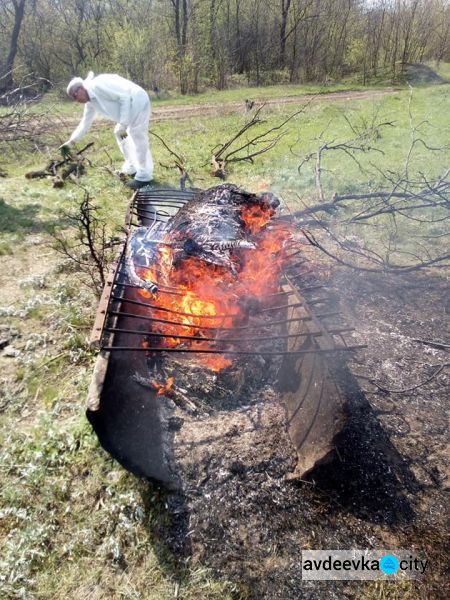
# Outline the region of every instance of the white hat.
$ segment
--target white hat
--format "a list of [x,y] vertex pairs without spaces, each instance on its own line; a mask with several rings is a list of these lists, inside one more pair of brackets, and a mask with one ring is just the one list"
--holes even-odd
[[90,71],[87,76],[84,80],[80,77],[74,77],[69,83],[66,90],[68,95],[70,96],[75,91],[82,86],[83,86],[86,81],[91,81],[89,80],[93,79],[94,75],[93,71]]
[[68,95],[72,95],[72,93],[78,89],[83,86],[84,80],[80,77],[74,77],[69,83],[66,90]]

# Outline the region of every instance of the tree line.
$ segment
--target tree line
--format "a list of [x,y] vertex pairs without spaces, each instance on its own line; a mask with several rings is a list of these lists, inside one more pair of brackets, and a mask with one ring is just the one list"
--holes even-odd
[[0,89],[10,89],[22,74],[32,74],[40,78],[43,88],[63,82],[75,75],[83,75],[90,69],[99,72],[117,72],[156,92],[175,88],[183,94],[196,93],[206,87],[226,88],[236,84],[261,85],[279,83],[332,82],[355,73],[364,83],[379,76],[394,82],[403,76],[406,64],[427,61],[449,61],[450,4],[448,0],[275,0],[271,2],[264,0],[0,0]]

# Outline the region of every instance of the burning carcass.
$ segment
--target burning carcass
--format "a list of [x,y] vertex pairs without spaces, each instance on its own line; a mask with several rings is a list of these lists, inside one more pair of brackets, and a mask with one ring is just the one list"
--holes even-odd
[[344,343],[347,329],[335,321],[336,311],[322,295],[290,221],[272,194],[252,195],[228,183],[205,191],[185,191],[166,189],[139,190],[131,201],[127,217],[128,236],[105,288],[93,333],[93,342],[100,347],[88,403],[88,416],[103,446],[129,470],[174,488],[195,487],[209,469],[247,469],[284,458],[282,474],[290,479],[303,475],[331,452],[334,438],[344,423],[344,402],[333,375],[341,353],[355,348]]

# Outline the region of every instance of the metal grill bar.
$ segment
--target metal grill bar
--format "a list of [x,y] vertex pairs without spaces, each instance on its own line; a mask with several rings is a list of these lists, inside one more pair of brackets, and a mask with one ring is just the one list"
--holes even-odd
[[168,196],[161,196],[157,197],[153,196],[146,198],[138,198],[135,203],[137,205],[158,204],[173,203],[184,205],[188,203],[190,199],[179,198],[167,195]]
[[[162,273],[160,270],[155,268],[151,266],[147,266],[140,263],[137,263],[133,261],[133,265],[135,268],[144,269],[149,269],[153,272],[158,273],[156,274],[162,275]],[[127,276],[128,278],[128,272],[125,270],[120,270],[117,275],[123,276]],[[160,286],[164,289],[176,290],[176,288],[172,288],[171,286]]]
[[[161,222],[166,223],[169,217],[159,218],[158,218],[157,214],[159,213],[153,213],[154,217],[151,218],[151,220]],[[135,212],[132,213],[132,214],[137,217],[139,218],[142,216]],[[143,218],[147,218],[149,217],[145,217]],[[139,226],[138,224],[137,226]]]
[[134,305],[141,306],[158,311],[165,312],[182,316],[186,316],[190,317],[210,319],[219,319],[230,318],[238,316],[238,313],[231,314],[214,315],[210,315],[206,316],[198,315],[192,313],[188,313],[177,311],[163,307],[157,306],[143,302],[138,301],[130,299],[118,297],[112,294],[112,299],[120,300],[124,303],[129,303]]
[[[164,293],[174,295],[184,295],[186,291],[177,291],[176,287],[158,285],[158,293]],[[282,291],[265,295],[263,298],[275,297],[280,296],[285,296],[295,294],[293,290],[287,291]],[[314,285],[301,288],[302,293],[313,291],[324,288],[324,285]],[[114,285],[123,287],[127,287],[137,289],[146,289],[142,286],[135,285],[122,282],[115,282]],[[122,275],[126,276],[128,275],[126,271],[118,271],[118,275]],[[152,267],[145,267],[139,264],[135,267],[148,268],[152,269]]]
[[[306,316],[304,317],[300,317],[266,322],[257,324],[232,327],[212,326],[207,326],[202,324],[201,329],[204,330],[227,331],[233,331],[266,328],[276,325],[282,325],[295,322],[303,322],[312,320],[312,316]],[[190,328],[195,327],[195,325],[183,323],[176,321],[166,320],[143,315],[138,315],[131,313],[120,311],[110,311],[109,314],[113,316],[121,316],[143,320],[147,321],[167,324]],[[338,313],[321,314],[321,318],[325,318],[338,315]]]
[[[213,342],[222,344],[235,343],[244,343],[258,341],[278,340],[302,337],[315,337],[324,335],[322,331],[301,333],[264,336],[259,336],[243,338],[232,338],[222,339],[215,337],[203,337],[178,334],[163,333],[148,331],[146,332],[135,330],[116,328],[105,328],[105,331],[112,333],[124,333],[134,335],[138,335],[142,337],[153,337],[171,339],[177,339],[204,342]],[[353,331],[350,327],[326,331],[329,334],[337,335],[344,332]]]
[[165,188],[158,188],[160,189],[148,190],[140,189],[137,194],[137,199],[148,196],[155,197],[162,195],[166,195],[175,196],[173,195],[181,196],[185,196],[189,198],[193,198],[197,193],[201,191],[200,189],[192,190],[184,190]]
[[[158,293],[162,293],[170,295],[177,295],[182,296],[184,292],[172,291],[171,289],[167,289],[163,287],[158,286]],[[142,286],[131,284],[119,282],[116,282],[113,284],[122,287],[144,290],[147,289]]]
[[135,208],[138,210],[144,207],[149,207],[154,208],[160,206],[164,208],[168,206],[172,206],[178,208],[183,206],[187,203],[174,200],[173,201],[167,200],[158,200],[154,202],[153,201],[145,202],[140,201],[136,203]]
[[[233,313],[214,315],[201,315],[177,311],[164,307],[126,298],[124,298],[112,295],[112,299],[120,300],[125,303],[130,303],[135,305],[142,306],[158,311],[166,312],[182,316],[193,317],[203,319],[220,319],[231,318],[239,316],[239,313]],[[294,304],[288,304],[262,309],[258,312],[266,312],[280,310],[287,308],[293,308],[303,306],[303,303],[298,303]]]
[[158,215],[163,216],[168,218],[172,215],[164,211],[158,210],[156,208],[153,210],[146,209],[144,208],[136,207],[133,212],[136,216],[140,216],[140,213],[145,213],[153,215]]
[[243,355],[281,356],[291,355],[318,354],[334,353],[344,351],[348,352],[366,348],[368,345],[355,345],[353,346],[337,347],[329,349],[322,349],[316,348],[305,350],[283,351],[256,351],[234,350],[230,351],[226,350],[202,349],[180,348],[152,348],[120,346],[103,346],[101,349],[105,351],[134,351],[157,352],[190,353],[195,354],[199,353],[206,354]]

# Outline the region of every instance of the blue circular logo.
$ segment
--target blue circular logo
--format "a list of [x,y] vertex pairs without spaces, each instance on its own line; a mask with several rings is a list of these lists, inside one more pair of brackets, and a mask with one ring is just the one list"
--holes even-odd
[[380,560],[380,567],[383,572],[387,574],[393,574],[398,570],[399,566],[399,562],[397,558],[393,555],[384,555]]

